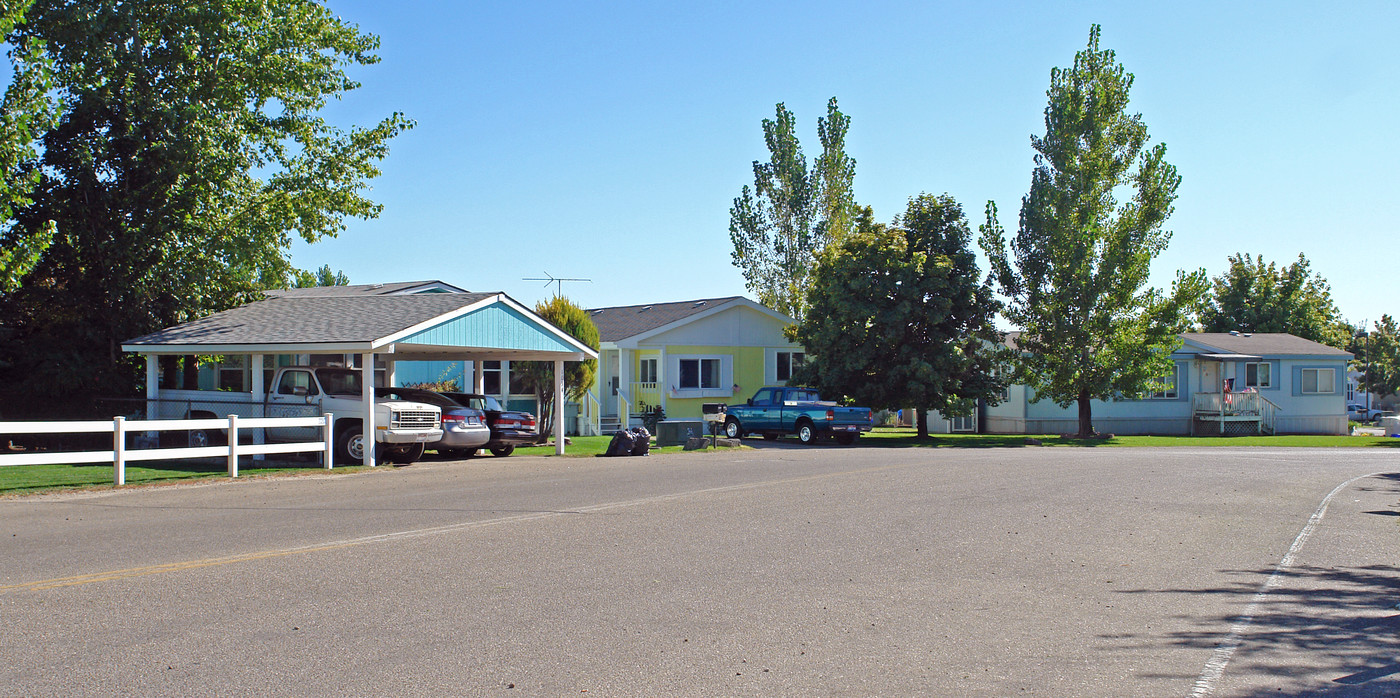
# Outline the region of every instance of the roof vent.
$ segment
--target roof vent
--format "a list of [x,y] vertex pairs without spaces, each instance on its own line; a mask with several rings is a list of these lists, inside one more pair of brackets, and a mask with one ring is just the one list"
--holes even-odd
[[644,312],[649,310],[653,307],[649,305],[648,306],[644,306],[639,312]]
[[708,302],[704,300],[694,302],[693,307],[698,307],[706,304]]
[[1246,338],[1248,338],[1252,336],[1252,333],[1243,333],[1242,336]]
[[596,316],[601,314],[606,310],[604,309],[600,309],[593,311],[592,315]]
[[1232,330],[1228,333],[1232,336],[1239,336],[1240,333],[1236,330]]

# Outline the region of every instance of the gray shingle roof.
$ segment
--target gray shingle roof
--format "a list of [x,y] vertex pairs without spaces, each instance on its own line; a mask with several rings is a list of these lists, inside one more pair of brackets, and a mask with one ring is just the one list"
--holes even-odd
[[602,308],[587,310],[599,331],[600,340],[604,342],[616,342],[657,328],[696,314],[742,299],[741,295],[729,297],[676,302]]
[[455,287],[436,280],[399,282],[376,284],[368,284],[281,289],[272,289],[264,292],[267,297],[334,297],[357,296],[389,295],[403,292],[417,287],[432,286],[440,284],[455,288]]
[[1349,353],[1330,346],[1285,333],[1258,333],[1233,335],[1229,333],[1183,333],[1182,338],[1193,343],[1230,353],[1265,356],[1300,355],[1350,357]]
[[493,293],[433,293],[404,295],[368,295],[274,297],[126,341],[124,345],[167,345],[294,344],[365,342],[374,341],[499,294]]

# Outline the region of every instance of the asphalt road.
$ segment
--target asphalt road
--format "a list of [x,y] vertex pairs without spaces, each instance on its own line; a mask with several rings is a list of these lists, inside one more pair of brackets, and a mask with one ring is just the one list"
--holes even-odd
[[623,459],[485,458],[347,475],[322,475],[0,500],[0,695],[234,695],[977,696],[1400,695],[1400,449],[898,449],[781,447]]

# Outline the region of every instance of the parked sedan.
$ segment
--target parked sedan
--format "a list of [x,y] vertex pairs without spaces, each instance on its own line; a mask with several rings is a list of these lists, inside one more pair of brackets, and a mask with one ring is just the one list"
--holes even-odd
[[443,436],[439,441],[425,443],[426,450],[436,450],[440,455],[457,458],[471,457],[491,440],[491,430],[486,424],[486,416],[481,410],[462,405],[438,393],[426,390],[410,388],[376,388],[376,397],[398,399],[430,404],[441,408]]
[[1351,421],[1360,422],[1373,422],[1378,420],[1383,414],[1383,410],[1376,408],[1368,408],[1363,405],[1350,402],[1347,406],[1348,416]]
[[495,398],[487,395],[460,393],[442,393],[460,404],[481,410],[485,413],[490,430],[490,441],[486,446],[494,456],[509,456],[517,446],[534,445],[538,443],[537,423],[535,417],[527,412],[505,410]]

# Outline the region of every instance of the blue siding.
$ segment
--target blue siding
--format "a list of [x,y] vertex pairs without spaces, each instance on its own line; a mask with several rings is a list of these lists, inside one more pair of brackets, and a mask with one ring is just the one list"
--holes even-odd
[[491,305],[401,339],[400,343],[408,344],[492,348],[540,351],[560,351],[573,352],[577,350],[514,309],[500,305]]

